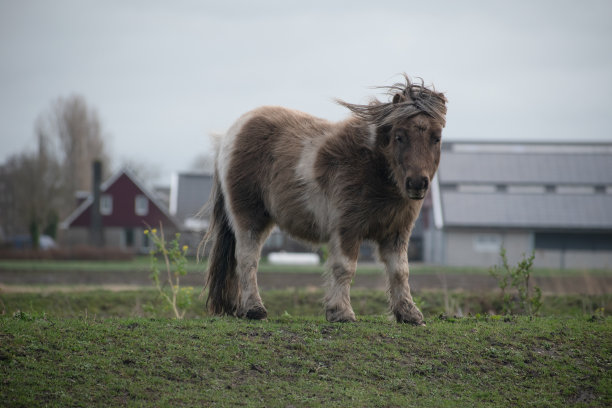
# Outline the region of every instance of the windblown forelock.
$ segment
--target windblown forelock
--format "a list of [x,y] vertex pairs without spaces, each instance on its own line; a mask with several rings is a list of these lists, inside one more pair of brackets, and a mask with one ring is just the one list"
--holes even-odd
[[445,127],[446,122],[445,118],[447,110],[446,105],[447,100],[443,93],[437,93],[433,87],[431,89],[424,86],[422,79],[420,84],[416,84],[411,82],[408,76],[404,74],[406,83],[399,83],[386,87],[377,87],[379,88],[386,89],[391,98],[396,94],[401,94],[407,99],[402,102],[395,103],[391,102],[384,103],[376,100],[367,105],[351,104],[337,99],[337,103],[349,109],[355,116],[379,127],[392,124],[400,120],[409,118],[421,113],[424,113],[440,123],[442,127]]

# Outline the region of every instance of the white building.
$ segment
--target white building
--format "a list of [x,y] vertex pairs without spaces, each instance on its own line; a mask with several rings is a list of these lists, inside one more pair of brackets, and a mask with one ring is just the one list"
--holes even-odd
[[445,142],[440,166],[432,187],[432,207],[424,236],[424,261],[431,263],[458,266],[490,266],[498,263],[500,247],[505,247],[512,265],[535,249],[535,267],[612,269],[612,143],[586,144],[510,143],[483,143]]

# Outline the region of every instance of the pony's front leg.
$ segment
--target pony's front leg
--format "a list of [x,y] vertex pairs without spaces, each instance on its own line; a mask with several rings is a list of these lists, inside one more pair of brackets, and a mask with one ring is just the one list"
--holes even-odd
[[356,321],[355,315],[350,302],[350,286],[355,274],[357,261],[358,249],[358,244],[356,245],[357,251],[347,251],[356,253],[348,255],[343,250],[339,239],[333,239],[330,243],[330,255],[327,262],[328,286],[325,298],[326,318],[329,322],[352,322]]
[[388,279],[390,303],[390,309],[395,316],[397,321],[401,323],[409,323],[415,325],[425,325],[424,318],[421,312],[415,304],[410,293],[409,278],[409,269],[407,251],[408,247],[407,242],[394,240],[391,242],[379,243],[379,252],[381,260],[384,262]]
[[261,246],[260,239],[254,239],[251,233],[247,232],[237,235],[236,251],[237,271],[239,290],[239,304],[237,312],[237,317],[245,317],[249,319],[265,319],[267,316],[267,311],[264,306],[258,290],[257,279],[257,272],[260,255]]

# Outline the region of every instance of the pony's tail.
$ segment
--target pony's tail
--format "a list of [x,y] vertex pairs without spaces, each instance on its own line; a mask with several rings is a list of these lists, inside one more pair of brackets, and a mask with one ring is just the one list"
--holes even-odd
[[200,254],[204,251],[207,243],[212,239],[212,247],[209,254],[208,262],[206,286],[208,290],[206,305],[211,313],[215,315],[235,315],[237,311],[237,303],[239,296],[239,287],[236,272],[237,263],[235,258],[236,238],[230,225],[226,211],[224,195],[219,181],[217,172],[215,172],[211,194],[210,198],[203,212],[208,208],[210,212],[210,221],[208,230],[200,245]]

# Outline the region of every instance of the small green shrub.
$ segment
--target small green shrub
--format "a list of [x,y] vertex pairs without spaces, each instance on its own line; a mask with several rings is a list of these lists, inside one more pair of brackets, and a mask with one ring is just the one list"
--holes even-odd
[[[177,319],[183,319],[186,309],[190,307],[193,297],[193,287],[180,288],[180,277],[186,275],[187,271],[186,267],[187,263],[186,255],[188,250],[188,246],[180,247],[179,242],[180,235],[178,232],[172,241],[166,243],[161,223],[159,234],[155,228],[145,230],[144,233],[150,236],[154,244],[154,249],[150,251],[151,273],[151,277],[158,291],[167,304],[172,310]],[[166,273],[166,278],[163,284],[160,275],[159,260],[163,260],[163,268]]]
[[541,289],[535,285],[530,291],[530,279],[535,255],[534,251],[528,258],[525,254],[522,260],[518,262],[517,267],[511,267],[508,262],[505,248],[501,248],[500,253],[502,261],[502,267],[496,265],[489,269],[490,275],[497,279],[501,292],[503,303],[504,314],[524,314],[533,315],[537,314],[542,305],[541,299],[542,295]]

